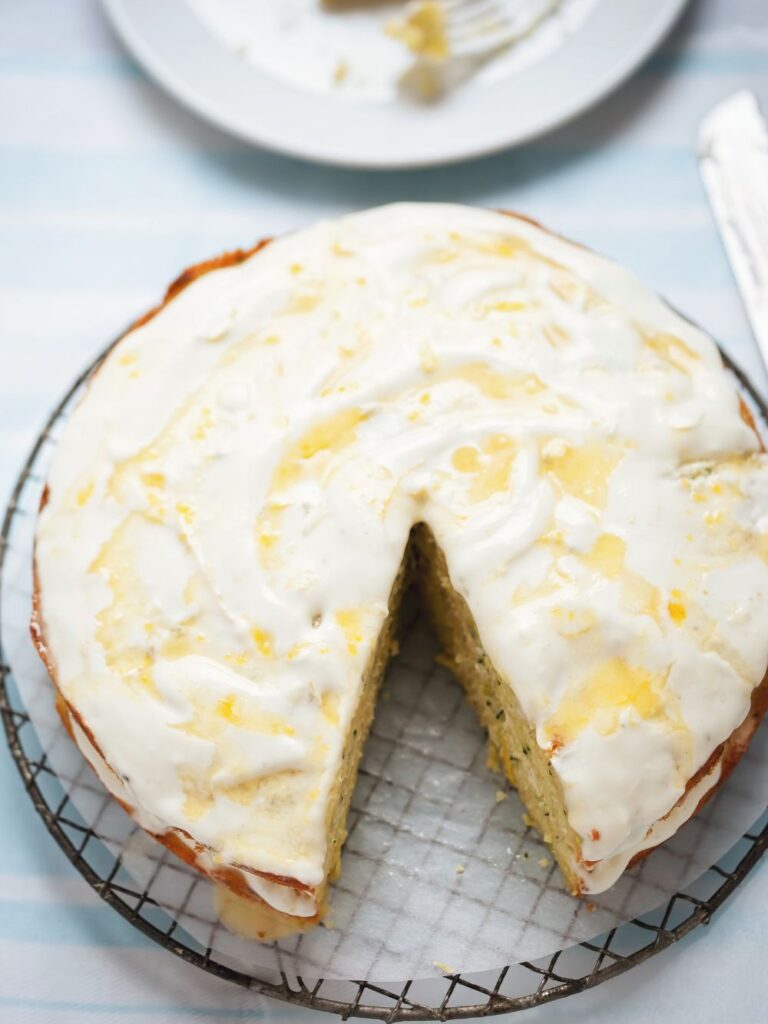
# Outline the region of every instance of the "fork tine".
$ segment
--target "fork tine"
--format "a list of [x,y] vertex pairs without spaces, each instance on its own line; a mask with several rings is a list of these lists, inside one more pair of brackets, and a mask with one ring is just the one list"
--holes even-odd
[[443,0],[443,9],[449,22],[486,16],[505,17],[504,6],[497,0],[456,0],[449,4],[447,0]]
[[443,0],[443,6],[446,16],[446,34],[453,51],[464,50],[463,55],[469,56],[502,48],[532,29],[559,5],[545,0],[541,0],[533,18],[520,19],[519,12],[509,0]]
[[453,6],[445,9],[447,30],[450,35],[480,31],[495,31],[508,22],[508,16],[501,4],[496,0],[458,0]]
[[489,40],[499,36],[506,36],[512,32],[511,24],[508,20],[491,16],[485,16],[463,22],[455,26],[446,27],[446,35],[450,43],[454,45],[480,40]]
[[458,9],[466,9],[475,7],[479,4],[485,3],[488,0],[443,0],[441,5],[446,13],[449,13]]

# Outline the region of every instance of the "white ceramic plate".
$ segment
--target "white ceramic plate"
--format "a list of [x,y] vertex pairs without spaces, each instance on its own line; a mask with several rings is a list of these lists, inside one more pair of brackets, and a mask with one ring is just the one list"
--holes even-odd
[[[385,98],[351,94],[345,90],[310,90],[239,55],[207,29],[186,0],[102,0],[121,39],[150,74],[175,97],[206,118],[243,139],[288,154],[327,163],[368,168],[400,168],[441,164],[485,154],[528,140],[568,120],[597,101],[627,77],[657,45],[686,5],[687,0],[596,0],[578,26],[564,36],[558,45],[502,76],[486,73],[432,104],[411,103],[395,95]],[[284,3],[280,0],[255,0],[264,3]]]

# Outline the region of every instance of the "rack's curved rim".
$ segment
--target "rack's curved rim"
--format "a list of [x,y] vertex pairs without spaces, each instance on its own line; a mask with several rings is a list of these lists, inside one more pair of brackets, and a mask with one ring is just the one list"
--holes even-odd
[[[160,906],[146,893],[140,894],[114,882],[120,857],[107,877],[102,877],[83,857],[84,844],[78,849],[63,828],[60,813],[49,805],[36,780],[43,770],[55,774],[45,763],[45,752],[37,763],[29,759],[19,732],[32,721],[19,700],[15,707],[7,686],[13,675],[5,659],[2,636],[2,589],[0,585],[0,710],[11,753],[31,801],[49,831],[72,864],[102,899],[145,935],[186,962],[257,993],[310,1009],[338,1014],[345,1020],[353,1016],[387,1021],[444,1020],[495,1015],[522,1010],[576,994],[622,974],[679,941],[700,925],[708,924],[712,916],[768,850],[768,819],[759,831],[746,833],[741,841],[749,845],[733,868],[720,866],[730,855],[709,869],[723,880],[705,900],[685,891],[674,894],[655,914],[660,919],[654,923],[646,914],[606,933],[598,940],[581,942],[577,946],[595,955],[593,969],[575,978],[558,972],[558,963],[567,951],[562,949],[543,961],[519,964],[531,972],[532,991],[524,995],[505,995],[501,990],[512,965],[502,968],[493,987],[479,983],[477,974],[445,974],[445,994],[438,1005],[428,1005],[415,999],[414,980],[405,981],[397,991],[372,982],[351,980],[356,993],[349,1000],[322,995],[323,985],[339,985],[339,981],[320,979],[309,987],[299,975],[293,985],[283,970],[279,984],[250,975],[214,960],[210,946],[203,955],[172,936],[176,925],[163,931],[140,913],[145,905]],[[20,497],[44,444],[50,439],[52,429],[76,394],[106,358],[119,337],[81,374],[54,409],[24,463],[7,506],[0,534],[0,584],[11,530]],[[768,407],[739,366],[721,349],[722,359],[762,418],[768,425]],[[627,955],[611,949],[616,937],[633,927],[649,934],[649,941]],[[669,924],[683,906],[691,910],[675,926]],[[473,1001],[452,1005],[458,993],[466,992]],[[131,907],[122,897],[122,893],[140,897],[136,907]],[[365,1002],[366,992],[389,1003]],[[97,838],[93,829],[79,829]]]

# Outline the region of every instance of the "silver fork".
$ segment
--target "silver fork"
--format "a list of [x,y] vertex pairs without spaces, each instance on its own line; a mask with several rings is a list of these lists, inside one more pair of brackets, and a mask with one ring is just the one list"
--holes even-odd
[[449,53],[447,59],[464,60],[473,58],[481,60],[489,57],[529,34],[550,14],[559,6],[561,0],[528,0],[524,4],[517,0],[441,0],[440,6],[442,10]]
[[[404,91],[423,100],[434,100],[450,89],[457,87],[477,72],[484,64],[516,42],[528,35],[548,16],[560,6],[560,0],[480,0],[438,0],[437,5],[441,15],[447,50],[445,56],[437,57],[421,54],[401,77],[399,84]],[[423,2],[413,0],[405,6],[405,16],[424,7]]]

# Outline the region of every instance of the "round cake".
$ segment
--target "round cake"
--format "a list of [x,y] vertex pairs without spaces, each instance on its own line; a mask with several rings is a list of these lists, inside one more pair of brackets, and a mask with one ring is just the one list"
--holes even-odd
[[260,938],[316,924],[339,861],[356,770],[394,639],[401,593],[411,581],[419,587],[448,660],[487,731],[499,764],[519,793],[574,893],[596,893],[610,886],[633,860],[674,833],[720,784],[745,749],[765,707],[768,649],[768,463],[759,438],[712,341],[623,269],[519,217],[447,205],[399,204],[349,216],[194,267],[111,349],[64,428],[53,459],[37,528],[33,636],[58,691],[59,707],[76,743],[111,792],[145,829],[254,908]]

